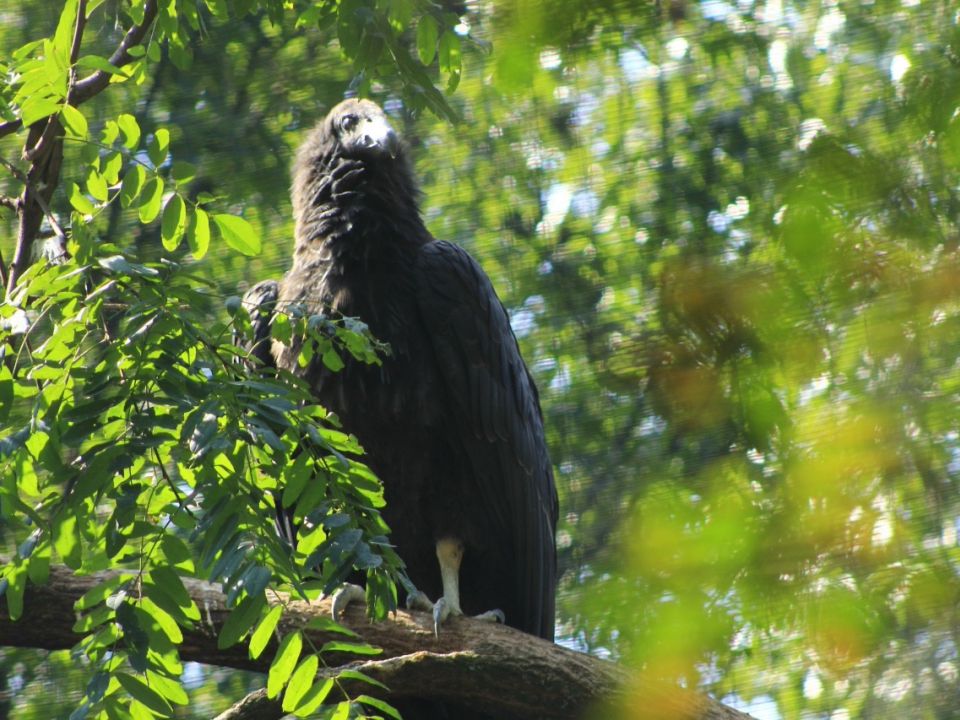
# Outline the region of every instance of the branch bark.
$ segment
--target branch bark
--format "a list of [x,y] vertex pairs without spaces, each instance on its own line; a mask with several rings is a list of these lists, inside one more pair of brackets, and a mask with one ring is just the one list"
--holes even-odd
[[[332,666],[320,672],[334,675],[347,666],[361,671],[390,687],[386,693],[368,685],[342,685],[348,693],[377,695],[393,702],[416,698],[455,704],[499,718],[577,718],[599,703],[623,703],[639,697],[646,708],[660,708],[655,716],[698,720],[745,719],[749,717],[706,697],[661,684],[641,681],[622,667],[498,625],[461,618],[450,619],[437,639],[433,634],[430,614],[402,611],[392,620],[370,623],[361,605],[350,605],[341,622],[360,635],[361,641],[382,648],[383,652],[374,660],[330,652],[326,660]],[[69,568],[52,567],[48,584],[28,587],[24,600],[24,614],[16,623],[9,619],[5,601],[0,598],[0,637],[4,644],[53,650],[71,648],[81,638],[71,630],[76,614],[72,606],[85,592],[114,573],[104,572],[78,578]],[[185,632],[179,651],[182,660],[266,672],[273,654],[269,647],[257,661],[250,658],[244,643],[220,651],[216,637],[229,614],[222,593],[209,583],[187,581],[187,589],[200,609],[203,621]],[[283,716],[278,703],[260,691],[220,716],[220,720],[278,719]],[[280,629],[303,628],[312,617],[330,614],[329,600],[312,603],[290,601]],[[310,630],[305,633],[318,647],[328,640],[344,639],[339,635]]]

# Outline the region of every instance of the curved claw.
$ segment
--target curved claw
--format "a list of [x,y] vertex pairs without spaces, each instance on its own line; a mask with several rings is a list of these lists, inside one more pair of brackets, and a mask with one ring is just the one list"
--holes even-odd
[[429,600],[428,596],[420,591],[418,590],[414,592],[408,593],[406,600],[406,606],[408,610],[418,610],[430,612],[434,609],[434,604]]
[[491,622],[505,624],[505,615],[501,609],[493,609],[475,616],[474,619],[487,622]]
[[433,606],[433,614],[435,638],[439,639],[439,626],[448,618],[451,613],[451,607],[445,598],[441,597]]
[[365,601],[365,592],[363,588],[354,584],[346,584],[334,594],[331,604],[331,613],[334,620],[338,621],[344,610],[350,602],[356,602]]

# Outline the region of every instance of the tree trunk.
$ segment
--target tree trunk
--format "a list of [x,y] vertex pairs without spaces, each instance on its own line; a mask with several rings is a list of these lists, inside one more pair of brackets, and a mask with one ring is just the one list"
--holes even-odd
[[[703,720],[749,718],[709,698],[671,686],[642,681],[619,665],[565,648],[503,626],[461,618],[450,618],[435,638],[430,613],[401,611],[388,621],[370,622],[361,603],[349,606],[341,622],[360,636],[360,641],[383,649],[375,660],[337,653],[326,653],[327,673],[333,675],[350,666],[389,686],[389,693],[368,684],[340,683],[348,693],[364,693],[400,703],[410,698],[449,703],[500,718],[578,718],[601,704],[609,709],[593,716],[610,717],[610,707],[626,708],[630,717],[684,718]],[[0,643],[53,650],[71,648],[80,638],[71,630],[77,615],[73,604],[88,590],[114,573],[104,572],[78,578],[68,567],[52,567],[48,584],[27,587],[23,615],[16,623],[9,619],[5,601],[0,598]],[[217,636],[228,615],[223,594],[211,584],[187,580],[187,589],[201,611],[202,621],[185,632],[179,651],[182,660],[266,672],[273,655],[271,646],[256,660],[250,659],[245,642],[223,650],[217,648]],[[220,720],[281,718],[280,704],[259,690],[220,716]],[[313,603],[291,601],[280,625],[281,631],[304,627],[311,618],[330,614],[329,599]],[[306,629],[305,633],[318,647],[329,640],[344,640],[342,635]]]

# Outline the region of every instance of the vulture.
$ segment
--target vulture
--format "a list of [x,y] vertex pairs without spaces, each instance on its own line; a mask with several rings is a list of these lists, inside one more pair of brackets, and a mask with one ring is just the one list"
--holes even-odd
[[[558,502],[536,386],[521,356],[508,316],[481,266],[459,246],[433,238],[420,216],[418,188],[406,147],[379,106],[368,100],[349,99],[337,105],[308,135],[296,154],[291,195],[295,219],[295,248],[291,267],[282,280],[257,283],[245,296],[255,335],[251,354],[264,363],[302,376],[318,399],[364,447],[366,462],[383,482],[390,537],[417,592],[410,592],[407,605],[432,610],[435,630],[449,615],[468,615],[497,620],[542,638],[553,640],[556,578],[555,532]],[[330,372],[319,359],[302,368],[298,362],[302,340],[284,344],[270,338],[270,317],[298,305],[310,315],[359,318],[390,350],[379,367],[348,359],[340,372]]]

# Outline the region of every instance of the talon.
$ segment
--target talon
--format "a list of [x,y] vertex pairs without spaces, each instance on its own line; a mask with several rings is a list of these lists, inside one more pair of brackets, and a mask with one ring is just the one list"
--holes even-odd
[[446,599],[441,597],[433,606],[433,614],[435,638],[439,639],[439,626],[448,618],[451,613],[451,608]]
[[475,616],[474,619],[486,622],[492,622],[501,624],[505,624],[505,615],[501,609],[493,609]]
[[406,606],[408,610],[417,610],[431,612],[435,606],[424,593],[420,591],[416,591],[414,592],[408,593],[406,600]]
[[346,584],[334,594],[331,604],[331,613],[334,621],[338,621],[346,607],[352,602],[356,602],[365,601],[365,591],[362,587],[352,584]]

